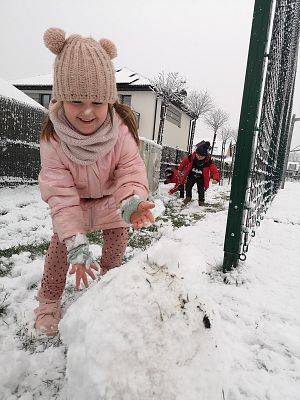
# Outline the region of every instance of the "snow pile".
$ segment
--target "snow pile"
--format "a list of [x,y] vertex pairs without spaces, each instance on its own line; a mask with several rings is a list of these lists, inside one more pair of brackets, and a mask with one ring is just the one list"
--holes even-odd
[[[215,185],[207,193],[208,207],[199,208],[196,200],[183,209],[167,195],[168,186],[161,187],[161,199],[157,210],[159,216],[156,240],[143,251],[130,249],[134,257],[119,269],[113,270],[86,290],[74,293],[74,277],[69,277],[63,299],[64,315],[60,325],[61,336],[52,339],[35,337],[33,328],[36,291],[43,271],[43,257],[34,257],[28,252],[0,258],[0,363],[6,367],[0,369],[0,400],[34,399],[49,400],[85,399],[130,400],[140,399],[193,400],[298,400],[300,391],[300,321],[299,317],[300,287],[299,263],[300,211],[298,203],[300,192],[300,183],[287,183],[285,189],[279,192],[250,245],[247,260],[231,273],[221,273],[224,237],[227,213],[223,204],[228,195],[228,189]],[[11,189],[0,189],[0,199],[4,194],[6,208],[12,219],[14,214],[41,217],[46,213],[36,187]],[[13,218],[10,227],[6,215],[0,215],[3,231],[12,233],[6,236],[5,248],[11,248],[20,239],[24,244],[34,233],[34,225],[29,223],[18,233],[19,220]],[[99,255],[101,247],[93,244],[92,250]],[[46,235],[50,234],[50,220],[46,220]],[[177,228],[185,218],[190,225]],[[147,231],[139,233],[142,242]],[[21,207],[21,201],[33,203]]]
[[[132,400],[145,399],[222,399],[222,392],[225,386],[227,357],[224,356],[224,345],[218,316],[214,309],[207,289],[200,274],[205,270],[202,253],[195,247],[191,246],[185,249],[189,255],[184,261],[184,254],[177,261],[179,241],[165,238],[150,249],[148,256],[137,257],[123,268],[111,272],[69,308],[60,325],[62,339],[68,348],[65,396],[75,400],[84,398],[95,399],[99,398]],[[210,319],[211,329],[204,328],[203,315]]]

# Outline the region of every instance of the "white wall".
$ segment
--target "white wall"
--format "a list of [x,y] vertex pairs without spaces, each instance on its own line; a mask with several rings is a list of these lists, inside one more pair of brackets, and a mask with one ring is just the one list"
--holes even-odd
[[177,147],[182,150],[187,150],[188,144],[190,121],[191,120],[189,116],[182,111],[181,120],[181,126],[179,127],[165,119],[163,138],[163,145],[165,145],[176,148]]
[[156,98],[155,94],[151,91],[118,91],[118,94],[127,95],[131,95],[131,106],[135,111],[140,113],[139,136],[152,140],[153,136],[153,132],[155,111],[155,106]]
[[[179,127],[166,119],[164,124],[163,143],[161,144],[175,148],[177,147],[182,150],[186,151],[188,146],[188,142],[190,125],[191,118],[186,114],[180,110],[176,107],[181,113],[181,126]],[[155,140],[157,140],[160,120],[161,101],[159,98],[157,106],[156,122],[155,135]]]
[[[131,105],[133,109],[141,114],[141,117],[139,131],[139,135],[148,139],[153,139],[153,134],[154,118],[155,116],[155,129],[154,140],[157,141],[160,120],[161,102],[159,98],[156,105],[156,96],[153,92],[141,91],[119,91],[118,94],[131,95]],[[164,126],[163,145],[169,146],[175,148],[177,147],[182,150],[187,150],[191,117],[180,110],[181,114],[182,114],[180,127],[166,120]],[[157,108],[156,113],[156,118],[155,115],[155,108]]]

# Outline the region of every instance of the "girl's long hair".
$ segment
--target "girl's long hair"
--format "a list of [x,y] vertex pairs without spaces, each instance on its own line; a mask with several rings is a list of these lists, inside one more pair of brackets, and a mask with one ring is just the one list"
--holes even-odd
[[[113,107],[117,113],[121,118],[133,136],[138,147],[140,143],[138,133],[137,123],[136,118],[131,108],[127,105],[117,102],[112,105],[110,103],[108,106],[108,110],[111,116]],[[53,136],[54,132],[54,128],[48,114],[45,118],[41,129],[40,136],[40,140],[49,140]]]

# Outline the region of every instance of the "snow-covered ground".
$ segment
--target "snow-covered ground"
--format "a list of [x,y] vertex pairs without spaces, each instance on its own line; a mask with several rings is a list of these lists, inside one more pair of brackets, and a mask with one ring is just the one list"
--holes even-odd
[[[161,187],[161,198],[156,200],[158,221],[154,230],[135,233],[135,242],[143,245],[128,248],[127,261],[122,268],[110,272],[88,289],[75,294],[73,280],[69,276],[63,300],[65,313],[60,326],[61,335],[52,339],[35,336],[33,328],[33,308],[37,305],[34,299],[43,269],[43,259],[35,250],[49,240],[51,235],[51,223],[46,206],[41,200],[36,186],[0,190],[0,249],[4,255],[0,260],[0,400],[58,399],[169,400],[300,400],[300,290],[300,255],[299,244],[300,232],[300,183],[287,183],[285,189],[279,192],[250,246],[246,261],[234,271],[223,275],[221,269],[229,187],[212,186],[207,193],[208,208],[199,208],[196,201],[185,208],[180,208],[180,200],[166,195],[167,187]],[[101,247],[95,244],[91,247],[98,256],[101,252]]]

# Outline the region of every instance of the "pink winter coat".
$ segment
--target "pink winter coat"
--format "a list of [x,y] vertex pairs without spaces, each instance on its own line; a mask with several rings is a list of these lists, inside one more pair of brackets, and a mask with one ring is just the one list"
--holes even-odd
[[50,206],[53,228],[53,232],[58,234],[60,241],[79,233],[83,233],[100,229],[106,229],[129,226],[121,217],[119,207],[122,200],[134,194],[145,200],[148,196],[148,185],[145,165],[139,154],[139,149],[132,135],[126,125],[122,123],[119,130],[118,139],[112,150],[104,157],[97,160],[94,164],[86,166],[76,164],[66,156],[62,149],[57,134],[48,141],[42,140],[40,144],[41,168],[38,180],[42,199]]

